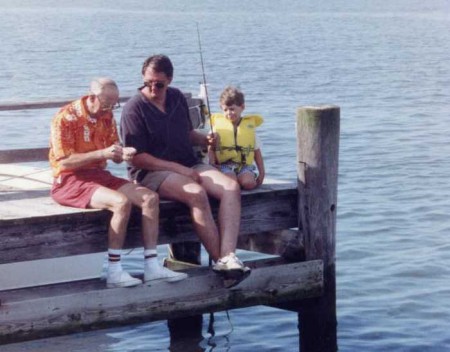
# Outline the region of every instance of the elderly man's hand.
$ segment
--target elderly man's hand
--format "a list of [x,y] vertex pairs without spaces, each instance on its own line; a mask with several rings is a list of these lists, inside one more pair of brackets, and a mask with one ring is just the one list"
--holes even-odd
[[102,150],[101,153],[102,157],[108,160],[112,160],[117,163],[119,163],[123,161],[122,156],[123,152],[122,151],[122,147],[118,144],[114,144]]

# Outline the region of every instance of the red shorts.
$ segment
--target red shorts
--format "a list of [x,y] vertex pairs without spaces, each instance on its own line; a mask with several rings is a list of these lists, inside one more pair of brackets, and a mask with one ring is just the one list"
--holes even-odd
[[95,191],[101,186],[115,190],[130,182],[130,181],[114,176],[108,171],[101,169],[88,169],[84,170],[79,170],[69,173],[62,173],[59,178],[54,181],[51,192],[52,197],[58,204],[79,208],[88,208],[91,199]]

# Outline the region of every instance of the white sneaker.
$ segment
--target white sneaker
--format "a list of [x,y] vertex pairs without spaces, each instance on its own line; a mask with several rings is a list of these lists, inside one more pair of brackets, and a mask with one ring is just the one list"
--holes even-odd
[[242,262],[234,253],[231,253],[219,259],[213,266],[213,271],[220,273],[237,271],[240,272],[245,272],[250,271],[250,268],[246,267]]
[[107,277],[107,288],[111,288],[128,287],[136,286],[142,284],[141,280],[137,278],[135,278],[130,275],[125,271],[121,270],[123,271],[112,272],[112,273],[108,272]]
[[144,282],[149,283],[157,281],[176,282],[187,278],[189,276],[185,273],[173,271],[159,265],[158,267],[150,269],[146,268],[144,274]]

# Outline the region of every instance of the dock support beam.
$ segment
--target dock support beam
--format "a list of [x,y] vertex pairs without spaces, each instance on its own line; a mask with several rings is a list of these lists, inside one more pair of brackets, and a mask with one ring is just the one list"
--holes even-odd
[[297,112],[298,202],[298,208],[299,230],[303,232],[306,260],[322,259],[324,267],[324,291],[322,297],[306,300],[301,303],[299,311],[300,346],[301,352],[314,352],[337,351],[336,289],[335,267],[336,223],[339,139],[340,127],[340,108],[335,106],[308,106],[299,108]]
[[[168,319],[168,326],[170,334],[170,348],[176,351],[176,345],[189,343],[196,347],[202,340],[203,315],[196,315],[173,319]],[[181,243],[173,244],[169,245],[171,249],[169,259],[173,259],[178,261],[200,265],[201,263],[201,246],[200,242],[183,242]]]

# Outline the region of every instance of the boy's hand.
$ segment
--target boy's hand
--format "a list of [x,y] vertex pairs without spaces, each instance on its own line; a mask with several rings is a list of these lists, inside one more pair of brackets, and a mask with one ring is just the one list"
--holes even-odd
[[211,132],[206,136],[207,146],[213,147],[211,148],[215,149],[219,144],[220,140],[220,136],[216,133]]
[[265,175],[265,173],[263,172],[259,172],[259,173],[256,180],[257,186],[260,186],[263,182]]

